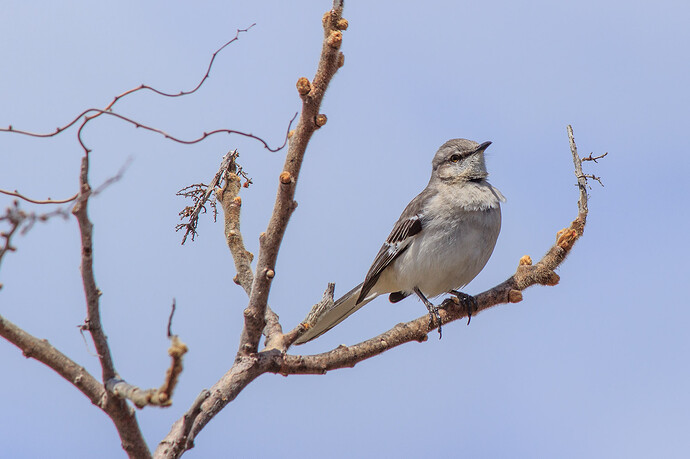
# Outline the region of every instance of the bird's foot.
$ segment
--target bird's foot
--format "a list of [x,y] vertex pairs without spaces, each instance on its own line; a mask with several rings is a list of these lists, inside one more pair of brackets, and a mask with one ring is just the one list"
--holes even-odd
[[477,301],[475,297],[455,290],[448,291],[457,298],[457,304],[460,304],[464,307],[468,317],[467,325],[469,325],[473,314],[478,311],[478,305]]
[[438,323],[439,341],[442,337],[442,322],[439,311],[439,307],[436,306],[427,299],[418,288],[413,289],[415,292],[425,305],[427,307],[429,314],[429,323],[428,327],[431,329],[434,325],[434,320]]
[[429,312],[429,328],[433,327],[434,323],[434,318],[438,324],[439,340],[442,338],[442,323],[439,311],[439,307],[438,307],[430,303],[426,305]]

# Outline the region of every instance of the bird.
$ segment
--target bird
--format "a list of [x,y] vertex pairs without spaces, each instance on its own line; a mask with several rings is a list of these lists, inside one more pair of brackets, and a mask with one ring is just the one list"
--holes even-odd
[[414,294],[426,305],[430,318],[430,329],[435,317],[441,337],[441,321],[438,309],[429,299],[445,293],[455,295],[467,308],[471,318],[471,306],[476,304],[475,298],[459,291],[477,276],[487,263],[494,249],[501,227],[501,203],[506,200],[500,191],[489,183],[484,152],[493,143],[489,141],[481,143],[465,139],[451,139],[444,143],[433,156],[431,177],[425,189],[406,206],[375,258],[363,281],[336,301],[296,340],[294,344],[304,344],[324,334],[362,307],[380,295],[389,294],[389,301],[395,303]]

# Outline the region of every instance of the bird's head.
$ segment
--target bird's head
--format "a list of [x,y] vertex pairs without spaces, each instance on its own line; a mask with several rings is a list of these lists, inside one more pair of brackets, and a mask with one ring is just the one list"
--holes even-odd
[[471,140],[463,139],[453,139],[446,142],[439,148],[432,161],[432,180],[437,179],[444,181],[463,181],[482,180],[488,176],[485,163],[484,154],[485,149],[492,143],[488,141],[480,144]]

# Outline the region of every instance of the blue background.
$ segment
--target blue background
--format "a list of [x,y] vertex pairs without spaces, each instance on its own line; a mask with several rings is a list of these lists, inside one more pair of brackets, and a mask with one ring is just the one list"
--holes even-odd
[[[321,109],[329,118],[309,146],[296,197],[299,203],[282,246],[269,302],[289,330],[302,319],[330,281],[341,294],[359,282],[404,205],[426,185],[433,153],[447,139],[457,137],[494,141],[486,155],[492,183],[506,195],[501,236],[488,266],[465,290],[477,294],[511,276],[522,254],[538,259],[576,215],[577,194],[566,130],[572,123],[581,155],[610,153],[600,164],[585,163],[586,171],[602,177],[604,188],[592,182],[589,222],[585,234],[561,269],[559,286],[529,288],[520,304],[499,306],[472,319],[446,326],[443,340],[405,345],[349,369],[318,376],[261,376],[203,430],[188,457],[412,457],[424,455],[479,457],[686,457],[690,444],[690,383],[687,282],[688,174],[690,3],[679,1],[582,1],[578,2],[347,2],[344,16],[351,22],[344,38],[345,65],[334,78]],[[212,52],[242,28],[258,24],[217,57],[211,77],[197,94],[175,100],[140,92],[118,103],[117,111],[186,139],[218,127],[245,130],[280,145],[289,119],[301,108],[294,84],[299,76],[313,77],[322,41],[321,17],[329,2],[31,2],[5,1],[0,19],[0,125],[48,133],[89,107],[105,107],[115,95],[143,83],[171,92],[193,88],[203,75]],[[231,280],[235,273],[220,223],[203,218],[197,240],[182,247],[174,227],[185,202],[174,193],[187,184],[210,181],[226,151],[237,148],[254,185],[242,191],[244,240],[254,253],[271,211],[285,152],[271,153],[249,138],[219,135],[193,147],[182,146],[113,119],[102,118],[88,125],[83,138],[92,149],[91,183],[98,186],[132,158],[124,178],[91,201],[90,213],[95,225],[95,270],[102,297],[102,317],[118,370],[124,379],[146,388],[160,385],[168,362],[165,330],[172,297],[178,301],[174,330],[190,348],[172,408],[140,410],[139,420],[152,450],[202,389],[210,386],[232,365],[247,297]],[[6,343],[0,343],[3,457],[124,457],[112,422],[66,381]],[[99,377],[101,369],[76,328],[86,316],[79,272],[79,237],[75,220],[53,219],[14,241],[19,249],[2,260],[0,313],[38,337],[45,338]],[[38,198],[70,196],[76,192],[81,154],[74,129],[50,140],[0,134],[0,187]],[[365,339],[426,312],[415,298],[393,305],[381,297],[316,342],[292,350],[312,354]],[[0,195],[3,208],[13,200]]]

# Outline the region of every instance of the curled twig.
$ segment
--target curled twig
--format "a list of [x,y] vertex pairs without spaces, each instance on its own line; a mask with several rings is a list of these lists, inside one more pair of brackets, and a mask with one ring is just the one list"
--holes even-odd
[[[206,132],[196,138],[188,140],[181,139],[169,134],[164,131],[142,123],[112,111],[112,107],[121,99],[141,90],[148,90],[165,97],[177,97],[189,95],[198,91],[209,77],[215,59],[220,52],[233,42],[239,39],[239,34],[248,31],[253,25],[245,29],[238,29],[234,38],[225,43],[213,53],[205,74],[197,85],[192,90],[175,93],[167,93],[144,84],[124,92],[114,98],[112,102],[104,109],[91,108],[83,111],[69,122],[48,133],[38,133],[14,128],[11,124],[6,128],[0,128],[0,132],[14,133],[39,138],[46,138],[55,136],[76,125],[82,120],[77,131],[77,140],[87,156],[91,151],[84,142],[82,136],[83,131],[89,122],[103,115],[112,116],[135,126],[161,135],[170,140],[184,144],[193,144],[198,143],[215,134],[223,133],[241,135],[258,141],[267,149],[272,152],[276,152],[285,147],[292,122],[296,116],[289,123],[283,144],[277,147],[272,147],[260,137],[250,133],[229,129],[218,129]],[[14,194],[18,197],[24,197]]]
[[30,203],[37,204],[60,204],[67,203],[73,201],[78,197],[78,193],[68,198],[55,200],[50,197],[44,200],[36,200],[28,197],[22,194],[17,190],[11,191],[0,189],[0,193],[3,194],[19,198]]
[[[232,43],[238,40],[240,33],[249,31],[255,24],[253,24],[245,29],[237,29],[236,36],[224,44],[214,52],[209,63],[205,74],[197,85],[192,90],[184,91],[177,93],[167,93],[144,84],[126,91],[114,97],[113,101],[103,110],[103,112],[110,111],[115,104],[121,99],[129,95],[142,90],[148,90],[165,97],[178,97],[192,94],[199,90],[204,83],[209,78],[212,67],[217,55],[224,49]],[[17,130],[11,125],[6,128],[0,128],[0,132],[11,132],[29,136],[43,138],[55,136],[75,125],[82,117],[88,114],[92,110],[86,110],[64,125],[57,127],[54,131],[47,133],[38,133],[22,130]]]
[[248,27],[244,29],[237,29],[235,37],[230,40],[217,49],[212,55],[205,74],[197,85],[193,89],[186,91],[183,90],[177,93],[167,93],[147,85],[143,84],[138,87],[129,90],[115,97],[113,101],[106,107],[106,110],[110,110],[120,99],[128,95],[141,90],[148,90],[165,97],[171,97],[171,98],[189,95],[199,90],[209,77],[214,62],[218,54],[229,45],[238,40],[240,33],[248,32],[253,27],[257,24],[253,23]]

